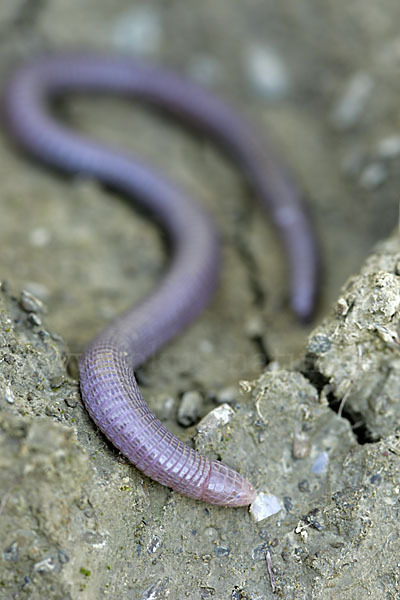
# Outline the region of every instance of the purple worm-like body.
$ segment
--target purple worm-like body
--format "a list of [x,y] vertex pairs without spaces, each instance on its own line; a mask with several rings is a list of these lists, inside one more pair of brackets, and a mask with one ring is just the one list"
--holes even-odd
[[138,305],[129,310],[98,335],[85,351],[80,362],[81,390],[85,406],[98,427],[133,464],[151,478],[185,495],[219,505],[243,506],[253,502],[255,489],[243,476],[221,463],[202,456],[180,441],[150,411],[137,386],[133,370],[194,319],[207,304],[216,286],[219,266],[219,245],[212,221],[199,206],[164,178],[135,158],[105,147],[69,130],[51,116],[48,105],[55,97],[73,92],[97,92],[127,95],[160,107],[212,137],[225,148],[240,165],[273,219],[283,238],[291,267],[292,307],[301,318],[308,318],[313,308],[317,275],[317,257],[313,234],[294,185],[274,159],[256,142],[248,128],[228,107],[201,89],[164,70],[140,64],[129,59],[67,54],[37,59],[17,71],[6,90],[5,105],[8,126],[20,144],[46,163],[68,172],[94,177],[134,198],[159,221],[168,234],[172,248],[172,259],[165,275],[155,291]]

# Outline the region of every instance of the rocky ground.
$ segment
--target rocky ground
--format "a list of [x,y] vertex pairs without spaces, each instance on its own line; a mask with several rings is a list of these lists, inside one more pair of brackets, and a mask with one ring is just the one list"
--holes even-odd
[[[95,429],[79,401],[75,358],[90,338],[113,317],[152,289],[165,263],[164,248],[157,229],[123,201],[89,181],[69,181],[44,170],[16,152],[5,133],[0,136],[0,279],[9,281],[0,291],[0,599],[122,598],[132,600],[173,598],[260,599],[276,597],[314,599],[399,598],[398,567],[399,399],[400,244],[396,235],[380,244],[358,273],[375,243],[392,232],[397,223],[400,143],[398,66],[400,62],[399,5],[393,0],[342,1],[290,0],[281,3],[245,1],[103,2],[92,0],[2,1],[0,8],[0,78],[3,85],[16,63],[33,54],[60,48],[89,48],[142,56],[194,78],[230,101],[273,140],[300,181],[317,229],[324,268],[319,310],[309,332],[290,315],[284,258],[275,235],[235,168],[206,139],[197,139],[159,115],[114,99],[75,98],[60,107],[63,117],[80,130],[141,155],[175,179],[210,209],[222,233],[224,257],[222,282],[215,300],[200,320],[138,373],[151,408],[183,439],[193,440],[197,448],[242,470],[261,489],[276,497],[282,511],[256,524],[247,511],[210,507],[184,498],[148,480],[125,462]],[[232,407],[227,425],[214,419],[209,427],[196,428],[196,421],[224,402]]]

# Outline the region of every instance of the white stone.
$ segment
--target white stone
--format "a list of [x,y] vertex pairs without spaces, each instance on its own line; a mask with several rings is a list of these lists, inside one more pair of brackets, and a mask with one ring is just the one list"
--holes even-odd
[[377,146],[377,153],[380,158],[385,159],[390,159],[395,158],[400,155],[400,135],[392,135],[384,138],[380,140]]
[[153,55],[160,49],[162,34],[162,27],[158,12],[153,8],[145,4],[143,4],[119,14],[114,23],[112,29],[112,37],[114,45],[120,50],[142,55]]
[[246,71],[250,82],[253,88],[260,94],[269,99],[280,99],[286,95],[290,87],[290,80],[286,66],[282,59],[273,48],[256,44],[253,44],[246,49],[245,58]]
[[348,82],[341,96],[334,107],[331,116],[331,123],[338,129],[345,130],[355,126],[360,120],[370,97],[374,86],[374,82],[372,78],[368,73],[362,72],[356,72]]
[[263,492],[257,494],[256,498],[250,507],[250,512],[255,521],[258,522],[263,520],[271,516],[280,512],[282,508],[277,497],[273,495]]
[[360,176],[360,184],[364,189],[368,189],[370,190],[375,189],[383,183],[387,177],[387,171],[384,165],[380,163],[372,163],[364,168]]
[[12,389],[8,386],[7,385],[4,396],[5,400],[10,404],[14,404],[14,395]]
[[218,407],[213,410],[209,413],[198,423],[197,427],[198,433],[206,433],[210,432],[227,424],[233,417],[235,413],[233,409],[229,405],[225,403]]
[[324,472],[325,471],[329,461],[329,457],[328,452],[324,451],[319,453],[314,462],[312,466],[311,470],[313,473],[320,474]]
[[29,234],[29,240],[30,244],[34,247],[41,248],[46,246],[50,243],[51,239],[51,234],[48,229],[43,227],[39,227],[32,230]]

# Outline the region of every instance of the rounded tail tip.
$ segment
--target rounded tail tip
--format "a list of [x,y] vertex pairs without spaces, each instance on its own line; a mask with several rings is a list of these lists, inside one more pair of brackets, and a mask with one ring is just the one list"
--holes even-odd
[[213,460],[210,472],[202,491],[201,499],[212,504],[231,507],[240,507],[250,505],[254,500],[257,494],[253,485],[244,477],[232,469],[223,464]]

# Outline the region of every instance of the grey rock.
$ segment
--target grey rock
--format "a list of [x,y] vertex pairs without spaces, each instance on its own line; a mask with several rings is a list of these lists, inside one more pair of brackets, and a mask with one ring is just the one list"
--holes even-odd
[[348,82],[341,96],[332,110],[331,119],[332,124],[338,129],[342,130],[346,130],[351,128],[358,124],[361,119],[367,103],[374,89],[374,81],[370,74],[361,71],[354,74]]
[[192,425],[198,421],[200,417],[203,405],[203,399],[200,393],[196,391],[188,391],[183,394],[179,408],[177,417],[178,423],[184,427],[188,427]]

